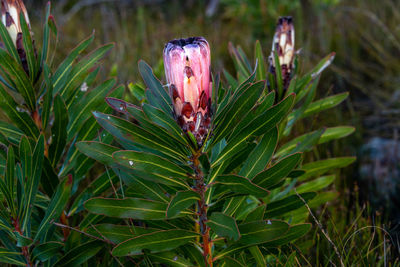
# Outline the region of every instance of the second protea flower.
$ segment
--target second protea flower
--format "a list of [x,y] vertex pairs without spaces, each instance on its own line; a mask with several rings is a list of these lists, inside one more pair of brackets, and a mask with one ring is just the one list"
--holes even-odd
[[191,132],[195,137],[199,146],[203,145],[204,140],[208,133],[210,125],[211,109],[211,97],[212,83],[210,67],[210,50],[208,42],[202,37],[194,37],[186,39],[181,39],[173,40],[167,43],[164,49],[164,63],[166,76],[174,108],[174,112],[177,120],[181,128],[186,132]]
[[26,73],[28,73],[28,66],[26,57],[26,53],[23,46],[23,42],[22,29],[20,21],[20,16],[22,13],[30,30],[30,23],[27,11],[24,4],[22,0],[1,0],[1,18],[2,22],[6,27],[9,34],[13,42],[16,47],[23,66]]
[[[292,17],[280,17],[278,21],[273,41],[271,55],[269,59],[270,61],[270,72],[275,75],[276,68],[280,67],[282,72],[283,84],[284,89],[287,89],[288,86],[292,77],[294,54],[295,56],[295,32]],[[275,61],[274,54],[277,53],[279,60],[280,66],[277,66]]]

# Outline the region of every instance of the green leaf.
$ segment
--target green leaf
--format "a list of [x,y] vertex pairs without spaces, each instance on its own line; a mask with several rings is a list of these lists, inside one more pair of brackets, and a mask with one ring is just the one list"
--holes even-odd
[[240,237],[240,235],[238,227],[236,221],[233,217],[227,215],[219,212],[213,212],[206,223],[217,235],[223,237],[227,237],[232,240],[237,241]]
[[215,256],[215,260],[220,259],[227,255],[236,251],[240,251],[247,247],[265,243],[273,240],[277,239],[289,231],[289,226],[286,222],[274,220],[269,220],[267,221],[260,221],[247,223],[239,225],[239,230],[241,234],[241,237],[238,242],[221,251]]
[[155,201],[144,199],[133,198],[117,199],[96,198],[92,198],[84,204],[85,208],[89,211],[96,214],[102,214],[111,217],[124,218],[128,218],[140,220],[161,220],[165,219],[165,215],[167,208],[167,204],[162,202]]
[[18,104],[14,100],[6,91],[0,83],[0,107],[11,121],[23,132],[30,137],[35,137],[35,138],[39,136],[39,131],[35,123],[31,117],[27,112],[22,111]]
[[243,220],[243,223],[251,222],[256,221],[260,221],[264,219],[264,215],[266,208],[266,204],[264,204],[257,207],[246,216],[245,220]]
[[266,70],[265,61],[262,49],[261,44],[257,39],[255,46],[255,57],[257,61],[257,67],[256,76],[257,80],[265,80],[266,78]]
[[19,145],[19,143],[21,139],[24,134],[23,132],[13,125],[2,121],[0,121],[0,133],[1,133],[6,137],[7,141],[15,145]]
[[242,244],[252,245],[261,244],[275,239],[288,231],[289,226],[286,222],[275,220],[268,220],[264,221],[252,222],[239,225],[239,230],[242,236],[238,242]]
[[54,113],[54,123],[52,129],[52,142],[49,148],[49,159],[53,167],[57,167],[56,166],[64,150],[66,144],[67,132],[66,127],[68,123],[68,111],[62,98],[60,95],[56,95],[54,99],[54,107],[53,105]]
[[2,41],[2,42],[10,55],[18,62],[20,62],[20,58],[18,52],[16,48],[16,44],[13,41],[5,25],[2,23],[0,26],[0,34]]
[[160,182],[171,185],[188,188],[188,185],[184,182],[192,175],[190,169],[188,168],[185,169],[170,161],[166,159],[151,153],[144,152],[130,151],[122,151],[124,150],[113,153],[113,157],[117,163],[123,166],[136,170],[148,173],[157,177]]
[[86,232],[92,235],[96,236],[100,238],[104,238],[113,243],[118,244],[130,239],[136,236],[152,233],[159,230],[158,229],[141,227],[137,226],[120,225],[106,224],[101,224],[99,225],[94,225],[89,228]]
[[272,157],[274,151],[277,145],[278,139],[278,131],[276,127],[263,136],[261,140],[256,147],[251,153],[245,162],[242,168],[239,173],[239,175],[246,177],[250,179],[253,179],[255,175],[265,169]]
[[[31,175],[24,176],[27,180],[25,187],[25,199],[23,215],[21,216],[22,222],[22,231],[25,231],[27,228],[30,220],[30,216],[32,212],[32,208],[35,203],[36,196],[38,189],[41,176],[42,172],[42,164],[44,156],[44,136],[41,134],[35,147],[32,157],[28,157],[26,164],[27,168],[31,167],[31,170],[28,170]],[[25,175],[27,174],[25,171]]]
[[48,207],[47,206],[46,212],[39,226],[35,237],[35,241],[41,239],[43,235],[45,235],[49,228],[52,226],[51,221],[59,218],[65,207],[68,202],[71,193],[72,185],[72,174],[66,178],[59,184],[55,193],[52,197]]
[[44,65],[47,60],[49,52],[50,38],[50,26],[49,24],[51,23],[50,18],[51,4],[49,1],[46,6],[46,13],[44,26],[43,33],[43,45],[41,55],[40,67],[41,65],[42,69]]
[[6,168],[7,166],[6,172],[5,181],[9,191],[12,194],[10,195],[14,195],[15,185],[15,157],[14,150],[12,146],[10,146],[8,147],[7,158],[7,163]]
[[255,118],[237,134],[233,137],[231,141],[224,149],[220,154],[217,160],[211,164],[212,168],[218,165],[224,161],[235,155],[245,143],[247,139],[251,136],[258,135],[262,135],[270,130],[285,117],[293,105],[294,95],[290,95],[281,102],[275,106],[269,109],[260,115]]
[[177,140],[185,145],[189,144],[187,140],[184,136],[182,130],[172,116],[163,112],[163,111],[152,106],[147,104],[143,104],[142,108],[144,112],[149,118],[153,122],[169,131]]
[[263,188],[269,189],[270,188],[277,184],[289,174],[299,163],[301,159],[302,153],[296,153],[285,158],[280,161],[271,167],[262,172],[258,174],[253,178],[252,182]]
[[94,33],[92,33],[88,38],[83,41],[75,48],[74,48],[61,64],[59,66],[53,76],[52,79],[54,87],[54,93],[58,93],[61,88],[65,86],[65,84],[68,80],[70,72],[71,72],[72,66],[74,62],[81,53],[93,42],[94,38]]
[[15,231],[14,230],[14,234],[16,238],[17,242],[17,247],[29,247],[33,242],[34,241],[30,238],[26,236],[20,234],[19,232]]
[[[347,136],[354,132],[354,127],[344,126],[338,126],[340,127],[327,128],[320,137],[317,141],[318,144],[322,144],[330,141],[333,140],[339,139]],[[318,131],[314,131],[300,136],[290,141],[281,147],[279,149],[275,154],[275,157],[279,157],[293,152],[299,145],[313,136],[316,135]]]
[[244,177],[232,174],[228,175],[221,175],[216,178],[214,182],[219,187],[217,188],[221,188],[229,190],[229,192],[233,192],[241,194],[250,195],[252,195],[260,198],[265,197],[269,194],[269,191],[257,185],[248,179]]
[[288,231],[282,236],[277,239],[268,242],[263,244],[264,247],[270,248],[280,246],[294,241],[299,238],[303,236],[310,230],[312,225],[310,224],[300,224],[296,225],[291,225]]
[[95,110],[99,106],[103,103],[105,98],[115,85],[117,80],[111,79],[104,82],[89,92],[84,96],[80,98],[78,102],[72,106],[71,111],[70,120],[67,128],[68,130],[68,140],[71,140],[76,134],[78,130],[82,125],[84,121],[91,117],[91,111]]
[[45,62],[43,66],[44,74],[44,78],[46,87],[46,91],[44,97],[44,101],[42,111],[42,125],[43,129],[46,129],[47,127],[50,114],[53,100],[53,85],[51,82],[51,75],[50,70],[47,64]]
[[277,50],[276,52],[275,50],[274,55],[275,73],[276,83],[278,91],[278,99],[280,99],[283,97],[283,93],[284,93],[282,72],[281,65],[279,59],[279,55]]
[[168,194],[160,183],[155,183],[153,179],[149,179],[147,175],[142,175],[142,173],[135,172],[131,174],[127,174],[121,171],[119,175],[128,187],[129,186],[126,192],[127,195],[132,194],[136,195],[139,194],[140,196],[145,198],[164,202],[168,204],[170,200]]
[[90,241],[76,247],[69,251],[60,259],[53,265],[59,267],[64,266],[78,266],[86,262],[91,258],[97,254],[104,246],[104,243],[96,240],[94,241]]
[[92,68],[100,59],[104,57],[106,53],[110,51],[111,48],[113,48],[114,44],[108,44],[100,47],[95,50],[88,55],[76,64],[70,72],[68,80],[65,85],[60,91],[60,95],[64,97],[68,97],[73,89],[75,88],[75,83],[80,81],[79,77],[80,77],[86,72]]
[[39,62],[38,62],[36,57],[32,39],[31,32],[27,24],[25,17],[25,16],[22,11],[19,16],[20,20],[20,24],[22,31],[23,38],[22,36],[23,46],[26,54],[26,58],[28,65],[29,69],[29,73],[32,81],[34,81],[36,78],[39,67]]
[[216,143],[221,140],[227,135],[231,133],[232,129],[237,122],[241,120],[246,113],[252,108],[259,98],[259,97],[265,86],[265,82],[261,81],[254,84],[252,84],[237,97],[234,102],[229,105],[229,110],[225,114],[225,115],[219,122],[216,126],[214,131],[214,135],[213,143]]
[[343,93],[328,97],[314,102],[309,105],[309,106],[301,117],[304,118],[320,112],[334,107],[340,104],[341,103],[348,97],[349,93],[345,92],[346,93]]
[[163,252],[161,253],[153,254],[149,255],[149,258],[154,262],[168,264],[165,266],[178,267],[194,266],[193,264],[184,258],[184,257],[173,252]]
[[[280,217],[289,212],[297,209],[304,206],[304,202],[296,195],[292,195],[281,200],[274,201],[268,204],[267,207],[264,217],[265,218],[271,218]],[[316,195],[316,193],[312,192],[306,192],[308,193],[298,194],[306,201],[313,199]]]
[[94,159],[106,165],[112,165],[114,164],[113,153],[120,150],[120,148],[109,145],[104,143],[93,141],[81,141],[76,144],[77,149],[82,153],[89,157]]
[[22,68],[22,66],[12,57],[4,50],[0,48],[0,57],[1,67],[10,75],[12,79],[12,83],[14,83],[16,88],[25,100],[26,104],[30,110],[34,110],[36,106],[35,93],[33,86],[31,82]]
[[39,245],[34,248],[32,252],[33,260],[38,260],[41,262],[45,262],[56,255],[61,251],[64,246],[64,244],[60,242],[56,242],[52,241],[50,242],[44,243]]
[[20,266],[26,266],[26,262],[24,261],[21,253],[8,250],[8,249],[0,247],[0,262],[7,264],[10,264]]
[[308,192],[312,191],[317,192],[325,188],[334,182],[334,181],[336,177],[335,175],[332,175],[328,176],[324,176],[316,179],[312,179],[312,181],[302,184],[296,188],[296,192],[300,194],[301,193]]
[[200,198],[199,194],[193,191],[179,191],[171,200],[171,201],[168,206],[166,213],[167,218],[171,218],[176,216],[177,215],[183,210],[195,204]]
[[254,247],[250,247],[249,250],[253,257],[258,267],[259,266],[267,266],[266,261],[263,254],[260,250],[258,246],[252,246]]
[[139,126],[128,121],[114,116],[103,114],[99,112],[94,112],[93,114],[100,125],[109,132],[115,137],[123,144],[130,144],[131,146],[135,146],[139,145],[143,148],[147,148],[146,147],[164,154],[172,158],[179,158],[186,161],[186,157],[179,152],[173,147],[166,143],[158,137]]
[[170,97],[160,82],[155,76],[152,69],[151,68],[147,63],[142,60],[138,62],[139,71],[145,83],[149,89],[151,94],[153,95],[154,99],[157,102],[150,102],[150,104],[163,110],[168,114],[172,113],[171,105],[172,107]]
[[250,75],[251,71],[251,69],[247,63],[246,65],[246,61],[232,43],[229,43],[229,51],[233,60],[234,64],[239,76],[239,81],[241,77],[247,77]]
[[172,250],[178,247],[186,244],[191,241],[195,240],[198,236],[198,234],[193,232],[177,229],[171,230],[159,231],[152,233],[138,236],[124,242],[115,247],[112,252],[113,256],[117,256],[138,255],[143,253],[143,250],[148,250],[152,253],[154,253]]
[[303,180],[304,180],[308,178],[317,176],[325,173],[333,169],[336,169],[343,168],[353,163],[356,159],[355,157],[343,157],[341,158],[333,158],[311,162],[303,165],[302,169],[306,171],[306,173],[298,179]]
[[327,128],[323,135],[321,137],[318,142],[318,144],[322,144],[330,141],[335,140],[348,136],[354,132],[355,130],[355,128],[350,126],[339,126],[337,127]]

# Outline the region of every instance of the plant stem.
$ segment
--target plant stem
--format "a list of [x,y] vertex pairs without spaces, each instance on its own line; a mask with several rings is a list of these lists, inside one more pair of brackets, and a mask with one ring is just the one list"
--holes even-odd
[[202,242],[201,246],[203,249],[203,255],[206,266],[211,267],[213,266],[212,255],[212,243],[210,239],[210,229],[206,223],[208,219],[207,218],[207,213],[208,207],[205,201],[205,195],[207,188],[204,179],[204,175],[202,171],[199,166],[200,164],[198,158],[200,155],[200,151],[199,153],[194,154],[192,160],[193,164],[193,168],[196,176],[195,181],[195,191],[200,195],[200,199],[197,203],[197,205],[199,220],[200,231],[202,238]]
[[[27,265],[25,266],[29,267],[33,266],[33,265],[30,258],[29,249],[27,246],[23,246],[22,249],[22,255],[24,256],[27,263]],[[14,227],[15,231],[17,231],[22,237],[23,235],[23,233],[20,227],[19,220],[14,218],[12,218],[12,223]]]

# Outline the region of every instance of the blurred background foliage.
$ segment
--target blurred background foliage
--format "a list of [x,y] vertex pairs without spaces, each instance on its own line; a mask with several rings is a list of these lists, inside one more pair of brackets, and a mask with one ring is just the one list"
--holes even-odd
[[[350,98],[344,104],[308,123],[313,125],[328,126],[332,123],[354,125],[357,129],[356,134],[348,138],[323,146],[314,152],[315,156],[346,155],[357,155],[359,160],[345,171],[335,185],[340,193],[338,200],[316,211],[316,215],[331,234],[332,241],[349,255],[361,255],[359,265],[368,257],[381,257],[389,249],[399,254],[400,190],[400,145],[397,140],[400,122],[400,1],[394,0],[213,0],[206,1],[183,0],[61,0],[53,2],[53,11],[61,31],[63,43],[59,43],[60,58],[64,58],[73,46],[96,29],[96,45],[115,41],[116,46],[106,60],[102,74],[115,76],[123,83],[140,81],[137,63],[139,59],[144,59],[155,67],[156,75],[163,78],[162,48],[169,39],[200,35],[206,37],[212,48],[213,72],[218,73],[224,68],[234,74],[234,67],[228,51],[228,42],[241,46],[247,55],[254,55],[254,44],[257,39],[261,42],[264,51],[270,51],[271,44],[277,18],[282,15],[294,16],[296,31],[296,47],[301,50],[301,69],[308,69],[331,51],[336,51],[335,61],[322,77],[318,93],[322,96],[329,93],[350,92]],[[39,34],[40,19],[44,17],[43,11],[46,0],[25,1],[30,12],[34,32]],[[324,247],[333,252],[328,242],[315,227],[313,246],[314,259],[329,262],[329,256],[319,255]],[[390,236],[380,229],[369,226],[383,227],[390,230]],[[357,246],[360,241],[368,245],[364,247]]]

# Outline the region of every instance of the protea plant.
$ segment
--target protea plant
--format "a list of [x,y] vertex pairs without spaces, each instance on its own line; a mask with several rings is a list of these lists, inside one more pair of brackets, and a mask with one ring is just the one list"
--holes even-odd
[[201,146],[209,131],[211,112],[211,99],[212,81],[210,69],[210,50],[208,42],[202,37],[192,37],[192,38],[172,40],[166,44],[164,51],[164,61],[165,71],[170,93],[173,102],[174,112],[177,121],[181,128],[186,132],[191,132],[195,137],[199,146]]

